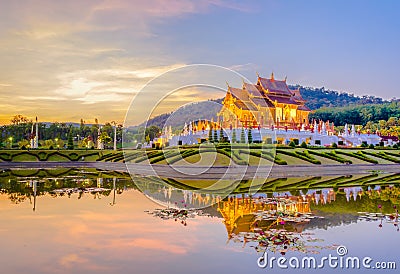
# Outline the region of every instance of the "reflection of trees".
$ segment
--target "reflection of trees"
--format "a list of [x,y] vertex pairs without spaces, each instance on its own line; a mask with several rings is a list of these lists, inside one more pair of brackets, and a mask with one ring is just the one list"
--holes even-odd
[[164,220],[168,220],[172,219],[176,222],[178,222],[179,221],[182,225],[187,226],[187,219],[193,219],[197,217],[198,216],[205,216],[209,217],[210,215],[206,213],[205,214],[202,210],[190,209],[184,209],[169,208],[165,209],[156,209],[153,211],[145,211],[149,214],[162,219]]
[[[107,173],[102,172],[92,173],[71,176],[71,175],[49,178],[29,177],[20,177],[10,176],[8,177],[4,176],[0,177],[0,195],[8,195],[9,200],[13,203],[18,204],[32,198],[33,194],[33,188],[29,181],[33,180],[37,182],[36,186],[36,196],[48,195],[54,198],[59,197],[67,197],[71,198],[73,194],[77,194],[77,198],[80,199],[86,194],[91,194],[96,199],[109,196],[113,187],[113,177],[109,177]],[[116,189],[116,194],[122,194],[127,189],[137,188],[129,177],[124,176],[120,176],[116,181],[115,185]],[[99,187],[97,178],[101,178],[101,187]]]
[[335,199],[323,204],[311,204],[311,209],[329,213],[337,213],[342,214],[346,213],[351,214],[356,214],[359,212],[377,212],[377,205],[382,205],[382,213],[391,213],[394,205],[399,205],[400,191],[400,186],[383,186],[377,189],[357,189],[350,192],[348,189],[344,188],[336,192]]

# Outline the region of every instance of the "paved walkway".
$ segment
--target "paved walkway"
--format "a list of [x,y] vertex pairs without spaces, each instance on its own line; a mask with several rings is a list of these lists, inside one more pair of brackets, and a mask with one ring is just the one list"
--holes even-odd
[[256,166],[241,166],[221,167],[215,166],[208,169],[203,166],[176,166],[121,163],[122,162],[25,162],[0,162],[0,169],[43,169],[66,168],[95,168],[103,170],[124,172],[128,171],[133,174],[145,176],[151,175],[179,179],[224,179],[231,180],[272,177],[270,178],[289,177],[322,176],[333,176],[363,174],[367,174],[376,171],[388,173],[400,173],[400,164],[385,164],[375,165],[371,164],[353,165],[298,165],[280,166],[274,165],[272,168],[268,167],[257,168]]

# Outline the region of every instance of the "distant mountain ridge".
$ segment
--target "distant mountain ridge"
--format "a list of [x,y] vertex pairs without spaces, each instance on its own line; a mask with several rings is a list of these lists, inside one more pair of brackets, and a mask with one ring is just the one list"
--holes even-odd
[[308,106],[311,110],[315,110],[324,107],[341,107],[353,105],[372,104],[379,104],[391,102],[378,97],[368,95],[358,96],[345,92],[340,92],[332,90],[327,90],[323,87],[319,88],[308,87],[304,87],[299,85],[288,86],[292,89],[299,89],[302,96],[306,101],[306,106]]

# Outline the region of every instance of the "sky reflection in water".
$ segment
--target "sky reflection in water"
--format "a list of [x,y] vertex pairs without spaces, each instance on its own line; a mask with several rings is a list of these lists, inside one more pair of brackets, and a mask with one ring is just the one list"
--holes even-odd
[[[36,202],[36,210],[32,211],[33,199],[28,198],[17,204],[10,201],[8,192],[0,194],[1,237],[0,241],[1,249],[0,263],[3,273],[188,273],[270,273],[272,269],[261,269],[257,267],[257,260],[260,254],[254,249],[255,243],[247,243],[243,248],[243,243],[228,240],[228,231],[232,231],[215,208],[207,210],[213,217],[201,216],[187,220],[187,227],[172,219],[164,220],[145,213],[161,207],[133,188],[126,188],[116,195],[115,205],[111,206],[113,199],[112,190],[107,196],[85,193],[81,197],[76,193],[55,198],[48,194],[38,196]],[[351,256],[369,256],[377,260],[395,260],[399,265],[397,247],[400,242],[400,234],[394,224],[383,222],[382,228],[378,227],[380,220],[368,221],[360,219],[356,212],[336,213],[333,206],[345,212],[357,205],[361,208],[378,209],[379,200],[370,199],[376,194],[359,194],[354,202],[353,193],[360,192],[360,188],[347,189],[333,198],[325,195],[328,200],[326,205],[322,204],[324,191],[319,201],[319,205],[315,205],[315,194],[310,201],[311,211],[325,218],[311,221],[303,227],[303,232],[313,233],[313,237],[325,240],[320,245],[345,245]],[[349,273],[360,273],[364,270],[323,269],[324,273],[335,273],[342,271]],[[331,254],[336,255],[336,250],[322,249],[320,256]],[[285,256],[305,256],[290,250]],[[244,202],[249,198],[238,195],[238,202]],[[383,273],[395,273],[396,270],[379,270]],[[391,211],[390,204],[384,204],[385,211]],[[272,272],[286,271],[274,268]],[[300,273],[304,271],[295,270]]]

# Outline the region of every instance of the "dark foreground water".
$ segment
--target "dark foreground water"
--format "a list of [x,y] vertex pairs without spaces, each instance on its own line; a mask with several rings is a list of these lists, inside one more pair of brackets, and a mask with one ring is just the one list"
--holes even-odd
[[[137,189],[130,179],[123,176],[107,176],[93,174],[81,176],[51,177],[3,177],[0,181],[0,234],[0,259],[1,273],[281,273],[320,273],[365,273],[365,268],[361,265],[359,270],[346,266],[347,257],[358,257],[361,263],[364,257],[370,257],[368,273],[397,273],[400,266],[399,252],[400,234],[397,223],[397,207],[400,191],[396,185],[365,187],[348,187],[337,189],[310,190],[293,193],[262,193],[254,196],[238,195],[222,200],[212,195],[197,195],[187,191],[182,194],[182,204],[219,202],[212,207],[199,211],[189,212],[188,218],[174,211],[153,211],[162,207],[153,201],[158,197],[165,203],[174,195],[166,186],[153,187],[151,200]],[[257,261],[266,252],[269,264],[272,256],[278,258],[263,269],[258,266]],[[395,262],[398,270],[376,268],[376,262]],[[304,256],[315,259],[317,269],[309,269],[307,261],[302,265]],[[325,256],[338,257],[337,261],[327,259],[322,267],[321,258]],[[337,246],[347,249],[347,254],[338,255]],[[286,262],[280,259],[281,267],[276,264],[279,257],[286,257]],[[385,266],[393,268],[389,263]],[[282,269],[285,265],[290,269]]]

